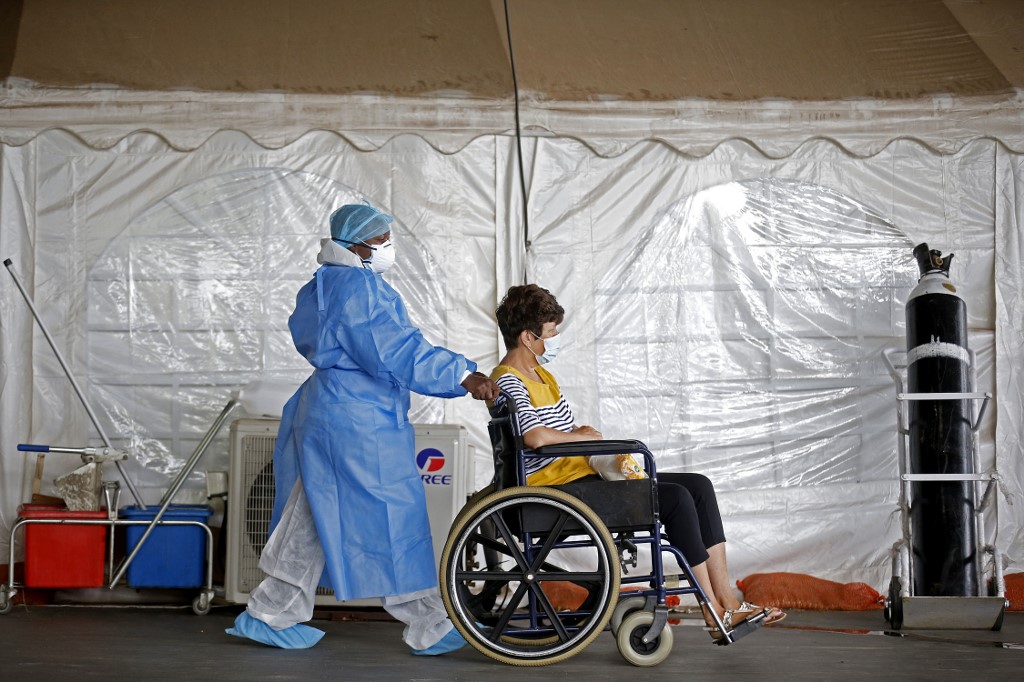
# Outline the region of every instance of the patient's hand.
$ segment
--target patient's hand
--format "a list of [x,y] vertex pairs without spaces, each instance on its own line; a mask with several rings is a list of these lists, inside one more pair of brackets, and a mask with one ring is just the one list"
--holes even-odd
[[593,427],[588,425],[576,426],[574,432],[580,435],[596,440],[603,439],[603,435]]

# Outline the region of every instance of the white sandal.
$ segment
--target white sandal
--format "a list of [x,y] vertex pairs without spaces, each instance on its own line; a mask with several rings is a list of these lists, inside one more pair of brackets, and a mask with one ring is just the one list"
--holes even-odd
[[[742,609],[737,609],[733,610],[725,610],[722,622],[727,632],[731,632],[735,629],[733,624],[734,616],[739,613],[745,613],[749,612]],[[717,627],[712,626],[708,626],[704,629],[709,632],[713,640],[720,640],[724,636],[721,630]],[[738,625],[751,619],[751,617],[746,617],[736,623]]]
[[765,625],[779,622],[785,618],[787,614],[777,607],[764,607],[745,601],[744,601],[736,611],[743,612],[760,611],[764,611],[766,615],[765,621]]

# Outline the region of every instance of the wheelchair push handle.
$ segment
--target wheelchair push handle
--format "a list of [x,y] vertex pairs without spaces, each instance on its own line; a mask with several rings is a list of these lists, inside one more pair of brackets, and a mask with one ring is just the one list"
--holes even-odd
[[[500,397],[504,399],[504,404],[510,413],[518,413],[518,405],[514,396],[510,392],[499,386],[498,388]],[[493,404],[497,406],[497,397]]]
[[50,452],[50,447],[46,445],[30,444],[17,444],[17,451],[28,452],[37,452],[46,453]]

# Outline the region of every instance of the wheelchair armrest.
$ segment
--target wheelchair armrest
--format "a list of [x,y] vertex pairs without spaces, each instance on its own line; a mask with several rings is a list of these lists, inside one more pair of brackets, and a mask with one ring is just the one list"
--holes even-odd
[[579,441],[545,446],[532,450],[536,455],[546,457],[604,455],[609,455],[648,452],[647,448],[642,442],[635,440],[595,440],[591,441]]

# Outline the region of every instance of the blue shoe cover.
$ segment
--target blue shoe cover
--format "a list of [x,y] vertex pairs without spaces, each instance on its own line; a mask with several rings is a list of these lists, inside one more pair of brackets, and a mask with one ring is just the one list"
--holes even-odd
[[468,644],[454,626],[440,641],[425,649],[416,650],[412,650],[413,655],[422,656],[437,656],[455,651]]
[[315,628],[301,624],[280,630],[275,630],[269,625],[251,616],[244,610],[235,620],[234,627],[224,630],[227,634],[250,639],[263,644],[285,649],[304,649],[312,647],[324,636],[324,632]]

